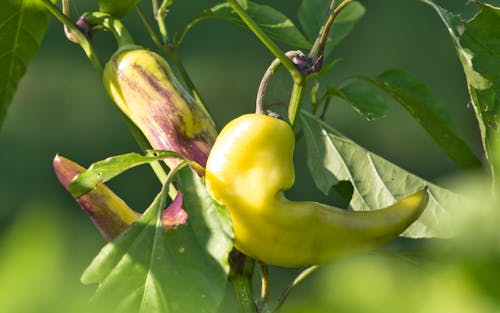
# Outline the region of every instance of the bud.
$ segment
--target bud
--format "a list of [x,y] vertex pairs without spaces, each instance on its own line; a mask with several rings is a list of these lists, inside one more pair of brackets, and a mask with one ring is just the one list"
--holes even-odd
[[[77,199],[76,199],[81,207],[89,216],[105,239],[109,241],[116,237],[126,229],[133,223],[139,219],[140,214],[131,209],[124,201],[103,184],[100,184],[93,190]],[[53,166],[57,177],[63,186],[68,190],[68,185],[74,177],[86,169],[76,163],[57,154],[53,161]]]

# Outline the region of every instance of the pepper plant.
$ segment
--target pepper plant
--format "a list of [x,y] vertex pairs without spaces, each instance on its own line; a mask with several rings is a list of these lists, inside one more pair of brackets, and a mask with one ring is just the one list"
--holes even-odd
[[[365,72],[333,84],[329,79],[336,76],[336,49],[367,13],[363,1],[302,0],[294,17],[280,12],[278,4],[240,0],[229,0],[210,5],[172,32],[170,20],[185,3],[172,0],[133,1],[97,0],[94,11],[80,12],[74,20],[69,0],[10,0],[0,4],[0,67],[5,74],[0,80],[0,127],[21,78],[40,45],[50,18],[58,21],[67,39],[78,45],[102,79],[103,86],[142,151],[111,156],[85,167],[57,153],[52,164],[58,180],[75,199],[107,242],[83,273],[81,283],[97,286],[89,303],[80,304],[83,311],[154,312],[359,312],[382,310],[386,312],[416,311],[497,312],[500,306],[495,280],[500,274],[499,234],[494,222],[499,213],[500,137],[498,131],[500,120],[500,9],[497,4],[473,1],[468,4],[475,14],[468,20],[431,0],[418,1],[436,14],[449,36],[463,71],[471,107],[477,123],[478,141],[472,146],[452,124],[429,87],[414,75],[399,69],[389,69],[375,76]],[[223,127],[216,127],[214,114],[185,67],[181,48],[194,27],[218,19],[251,33],[274,60],[262,72],[262,79],[257,84],[255,106]],[[399,103],[463,172],[453,179],[454,188],[442,186],[417,175],[368,150],[338,131],[328,116],[336,104],[345,102],[369,122],[391,115],[387,100]],[[149,166],[162,187],[146,209],[136,212],[105,183],[136,166]],[[295,142],[305,142],[308,169],[316,188],[326,195],[334,192],[345,204],[341,209],[315,201],[290,201],[283,193],[296,184],[295,169],[304,165],[293,162]],[[275,102],[265,95],[282,71],[290,77],[287,96]],[[293,299],[289,293],[322,272],[313,296]],[[151,40],[139,47],[126,20],[134,14]],[[116,42],[116,51],[111,57],[100,54],[98,37],[108,30]],[[368,292],[378,297],[363,297],[364,276],[383,274],[384,286]],[[394,293],[409,286],[410,280],[417,281],[409,296],[399,301],[389,300],[383,292]],[[270,273],[270,269],[287,271],[295,277],[284,288]]]

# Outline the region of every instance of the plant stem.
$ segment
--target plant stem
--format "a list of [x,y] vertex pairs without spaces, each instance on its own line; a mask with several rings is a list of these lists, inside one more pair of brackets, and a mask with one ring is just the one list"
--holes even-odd
[[[300,78],[294,81],[294,86],[290,98],[288,115],[289,121],[292,126],[294,125],[296,120],[297,114],[300,109],[300,104],[302,99],[303,93],[303,88],[305,84],[305,77],[301,74]],[[262,79],[257,93],[256,102],[256,114],[266,114],[263,101],[265,91],[269,82],[271,78],[275,73],[281,64],[280,59],[275,59],[268,68],[265,73]],[[304,56],[301,51],[289,51],[284,54],[288,59],[293,60],[297,58],[303,58]]]
[[91,25],[100,25],[112,32],[115,37],[119,49],[128,46],[135,45],[133,39],[129,33],[120,20],[114,18],[110,15],[105,13],[99,12],[94,12],[90,13],[83,14],[84,19]]
[[269,280],[269,273],[267,264],[260,262],[261,276],[261,297],[260,301],[261,305],[265,305],[267,301],[269,294],[270,285]]
[[252,289],[252,279],[255,261],[234,248],[231,252],[229,257],[230,267],[229,281],[231,282],[241,309],[241,313],[257,313],[256,308],[257,309],[253,300]]
[[248,27],[261,41],[270,51],[276,58],[278,58],[285,68],[289,71],[291,75],[294,80],[301,80],[303,75],[295,66],[285,55],[277,45],[268,36],[260,27],[246,12],[239,4],[236,0],[227,0],[230,5]]
[[312,59],[315,58],[316,60],[315,70],[316,72],[320,70],[323,62],[324,55],[323,55],[327,40],[330,29],[335,19],[342,10],[354,0],[345,0],[339,4],[337,8],[334,8],[335,0],[331,0],[327,20],[323,24],[313,45],[308,55],[308,57]]
[[94,50],[92,45],[89,40],[80,30],[64,13],[60,11],[58,7],[49,0],[40,0],[45,6],[66,28],[71,35],[72,41],[79,44],[82,48],[94,67],[100,72],[102,72],[103,67]]
[[281,63],[279,59],[275,59],[268,68],[264,74],[259,86],[256,99],[256,109],[255,113],[260,114],[266,114],[263,101],[264,99],[264,95],[267,88],[267,86],[271,78],[279,68],[281,65]]
[[168,42],[168,33],[164,19],[167,11],[169,7],[173,4],[173,0],[163,0],[162,4],[158,8],[156,0],[154,2],[155,5],[153,7],[155,19],[157,22],[160,33],[162,40],[163,44]]
[[[295,124],[297,115],[300,110],[300,106],[303,95],[303,90],[305,83],[305,76],[296,66],[267,35],[243,9],[236,0],[227,0],[230,5],[240,17],[247,26],[275,56],[285,68],[289,71],[294,83],[290,100],[288,113],[289,121],[293,128]],[[257,101],[260,101],[259,96]],[[258,107],[257,110],[261,110]]]
[[158,37],[143,11],[139,6],[136,6],[136,11],[141,21],[145,27],[152,40],[155,44],[156,45],[161,48],[164,44],[159,37]]
[[288,109],[288,116],[290,124],[293,129],[296,123],[302,100],[304,93],[305,80],[302,80],[298,81],[294,81]]
[[282,294],[277,305],[273,311],[273,312],[277,312],[281,308],[292,289],[303,280],[317,269],[319,267],[316,265],[307,268],[298,275],[294,280],[290,286],[288,286]]
[[[121,114],[125,121],[128,128],[136,142],[142,151],[146,151],[152,149],[149,143],[140,130],[126,115],[121,112]],[[152,169],[159,181],[163,186],[166,182],[168,175],[164,168],[159,161],[155,161],[150,163]],[[177,191],[174,185],[170,184],[168,192],[170,198],[174,200],[177,194]]]
[[[69,19],[71,19],[70,14],[70,7],[69,0],[63,0],[62,3],[62,11],[65,16]],[[72,31],[67,27],[69,26],[64,25],[64,32],[67,38],[68,39],[73,42],[78,44],[78,40],[74,37]]]
[[255,306],[253,302],[252,295],[251,281],[245,277],[239,276],[234,276],[231,280],[232,285],[234,289],[237,299],[240,305],[241,311],[243,313],[255,313],[256,311]]
[[161,40],[156,34],[151,25],[148,21],[143,11],[137,6],[137,12],[140,18],[153,41],[157,46],[161,50],[171,59],[178,71],[182,79],[186,85],[192,95],[200,106],[205,112],[210,119],[211,123],[215,126],[215,123],[205,106],[203,101],[200,95],[181,61],[176,53],[177,47],[161,41]]
[[190,29],[196,24],[200,21],[206,18],[207,17],[198,17],[188,23],[183,30],[174,40],[174,45],[178,47],[179,46],[180,46],[187,34]]

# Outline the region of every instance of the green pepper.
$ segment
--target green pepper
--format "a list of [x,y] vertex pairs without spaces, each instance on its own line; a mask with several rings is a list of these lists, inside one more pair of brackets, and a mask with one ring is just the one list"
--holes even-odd
[[216,130],[209,115],[184,89],[176,79],[167,63],[160,55],[137,46],[124,47],[114,54],[106,65],[103,74],[104,85],[109,95],[122,111],[141,131],[154,149],[175,151],[182,154],[189,159],[195,161],[204,166],[210,150],[216,136]]
[[98,0],[98,5],[101,12],[109,14],[117,18],[122,18],[132,9],[138,4],[140,0]]
[[354,253],[374,248],[395,238],[419,217],[426,205],[428,198],[426,190],[420,191],[384,209],[363,212],[357,211],[350,211],[311,201],[291,201],[286,198],[283,192],[293,185],[295,179],[293,157],[295,138],[291,127],[284,121],[261,114],[248,114],[237,118],[226,125],[217,138],[208,158],[206,169],[206,188],[214,199],[228,207],[234,227],[236,248],[251,257],[266,263],[286,267],[294,267],[324,263]]

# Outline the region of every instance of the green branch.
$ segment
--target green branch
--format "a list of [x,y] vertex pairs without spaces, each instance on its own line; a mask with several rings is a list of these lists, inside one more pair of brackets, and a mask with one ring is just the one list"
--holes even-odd
[[291,285],[287,287],[280,297],[279,301],[273,312],[278,312],[284,303],[292,289],[312,273],[316,270],[318,269],[318,265],[314,265],[307,268],[300,273],[294,280]]
[[331,0],[329,10],[326,21],[324,22],[312,47],[308,55],[309,58],[316,60],[316,64],[314,70],[315,72],[319,72],[322,66],[324,55],[324,51],[328,37],[329,32],[334,21],[339,14],[344,9],[354,1],[352,0],[345,0],[339,4],[336,8],[334,8],[335,0]]
[[257,313],[257,308],[253,300],[252,285],[252,278],[254,270],[255,261],[251,258],[245,255],[236,249],[233,249],[229,256],[230,269],[229,280],[232,285],[242,313]]
[[288,116],[290,124],[292,128],[295,126],[300,109],[304,93],[305,81],[306,80],[302,80],[298,82],[294,81],[288,109]]
[[135,45],[134,41],[130,34],[120,20],[114,18],[110,15],[105,13],[99,12],[92,12],[90,13],[85,13],[82,17],[91,25],[98,25],[102,26],[108,30],[112,32],[116,40],[119,49],[128,46]]
[[179,58],[176,52],[177,46],[170,45],[160,39],[153,29],[151,25],[148,21],[143,11],[137,6],[137,12],[141,20],[153,41],[157,46],[161,50],[167,55],[174,64],[184,82],[192,95],[200,106],[205,112],[210,119],[211,123],[215,126],[215,123],[212,118],[205,106],[200,94],[196,88],[183,64]]

